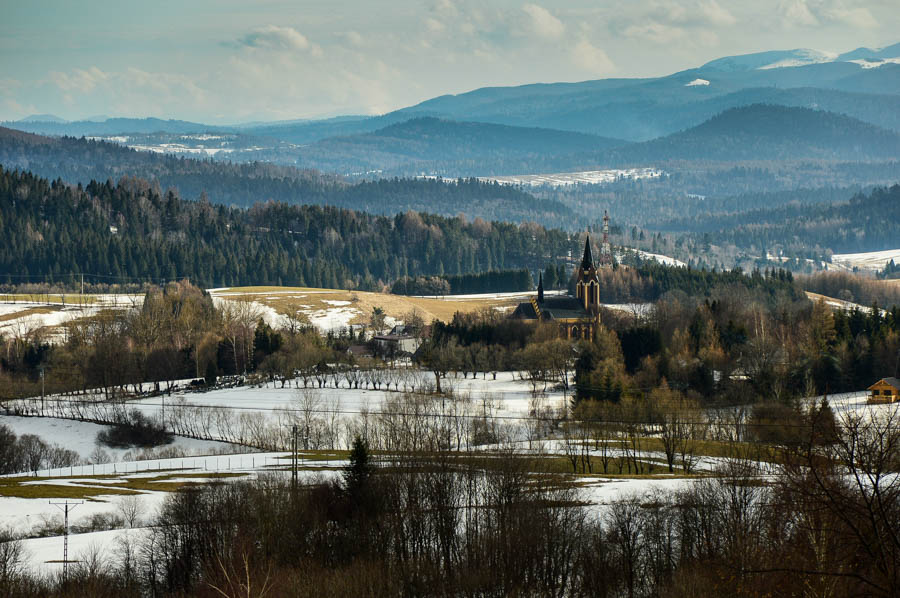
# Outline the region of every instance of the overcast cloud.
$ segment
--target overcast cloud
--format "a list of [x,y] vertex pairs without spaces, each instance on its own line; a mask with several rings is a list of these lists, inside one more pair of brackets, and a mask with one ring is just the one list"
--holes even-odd
[[895,0],[657,0],[548,2],[444,0],[342,1],[161,0],[152,2],[39,1],[8,3],[0,26],[0,119],[13,120],[34,113],[52,113],[69,120],[97,116],[152,116],[210,122],[234,122],[318,117],[341,114],[382,113],[443,94],[458,93],[485,86],[661,75],[700,65],[717,57],[767,50],[804,47],[840,53],[860,46],[876,47],[900,42],[900,11]]

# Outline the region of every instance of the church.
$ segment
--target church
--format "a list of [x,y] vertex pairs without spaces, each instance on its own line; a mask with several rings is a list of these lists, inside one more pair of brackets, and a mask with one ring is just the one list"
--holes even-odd
[[[576,291],[575,296],[545,296],[541,275],[536,296],[531,298],[529,302],[520,303],[510,317],[517,319],[558,323],[561,338],[576,340],[593,340],[596,327],[599,323],[600,291],[600,284],[597,267],[594,262],[589,237],[585,241],[584,253],[577,272]],[[609,267],[612,261],[608,240],[608,216],[604,216],[604,240],[602,250],[600,267]]]

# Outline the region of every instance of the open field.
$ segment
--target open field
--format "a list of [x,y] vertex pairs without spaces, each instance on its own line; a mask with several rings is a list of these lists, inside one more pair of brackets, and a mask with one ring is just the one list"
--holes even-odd
[[835,254],[832,257],[832,263],[842,265],[851,269],[854,267],[864,270],[872,270],[879,271],[883,270],[884,266],[892,260],[900,261],[900,249],[889,250],[859,253]]
[[57,338],[62,325],[74,320],[95,315],[105,310],[120,310],[141,305],[144,295],[128,294],[9,294],[0,294],[0,332],[17,336],[24,335],[40,329],[51,339]]
[[484,309],[508,310],[533,293],[451,296],[442,298],[405,296],[371,292],[299,287],[236,287],[232,288],[214,289],[209,292],[218,300],[247,300],[255,302],[265,309],[267,321],[272,325],[277,323],[287,314],[303,313],[312,324],[323,330],[339,329],[350,325],[366,323],[375,307],[383,309],[390,322],[402,321],[405,315],[416,309],[427,323],[433,320],[449,321],[457,311],[468,313]]
[[[96,439],[99,432],[107,430],[112,426],[77,420],[48,417],[28,417],[0,415],[0,425],[6,425],[17,435],[31,434],[40,438],[49,445],[60,445],[77,453],[82,460],[89,460],[97,447]],[[226,454],[236,452],[244,447],[216,441],[200,440],[176,435],[171,444],[160,446],[159,450],[188,455]],[[130,460],[132,456],[141,454],[141,449],[117,448],[101,446],[103,453],[113,462]]]

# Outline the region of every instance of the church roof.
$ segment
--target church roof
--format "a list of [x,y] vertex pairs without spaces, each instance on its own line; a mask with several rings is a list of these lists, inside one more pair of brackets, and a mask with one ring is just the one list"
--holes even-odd
[[581,267],[586,270],[594,267],[590,242],[589,235],[586,238],[584,254],[582,260]]
[[577,298],[569,296],[556,296],[552,297],[546,297],[541,307],[542,312],[546,319],[577,319],[589,316],[589,314],[584,308],[582,304]]
[[[569,296],[545,296],[543,302],[540,301],[541,319],[550,320],[584,319],[592,315],[586,310],[577,298]],[[538,315],[535,311],[531,302],[524,302],[519,304],[513,313],[512,317],[519,319],[538,319]]]

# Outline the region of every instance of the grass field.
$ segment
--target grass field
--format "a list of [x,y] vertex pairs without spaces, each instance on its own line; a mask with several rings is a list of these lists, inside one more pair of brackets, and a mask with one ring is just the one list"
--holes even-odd
[[12,294],[0,294],[0,303],[33,303],[54,304],[78,306],[79,305],[91,305],[98,301],[99,296],[88,294],[52,294],[48,293]]
[[525,299],[526,293],[518,297],[490,296],[471,298],[431,298],[413,297],[371,292],[299,287],[235,287],[215,290],[212,295],[225,300],[250,300],[272,308],[281,315],[299,311],[313,318],[342,310],[349,314],[351,309],[355,312],[349,319],[349,324],[366,323],[374,307],[380,307],[388,317],[402,320],[403,316],[417,309],[427,323],[433,320],[449,321],[457,311],[467,313],[487,308],[509,309]]
[[204,473],[180,471],[176,473],[166,473],[150,477],[144,476],[123,477],[114,475],[76,476],[68,478],[53,478],[24,476],[9,478],[0,478],[0,497],[57,499],[61,498],[91,500],[99,496],[136,494],[144,491],[173,492],[182,487],[201,484],[220,479],[242,477],[246,475],[241,473],[204,472]]

